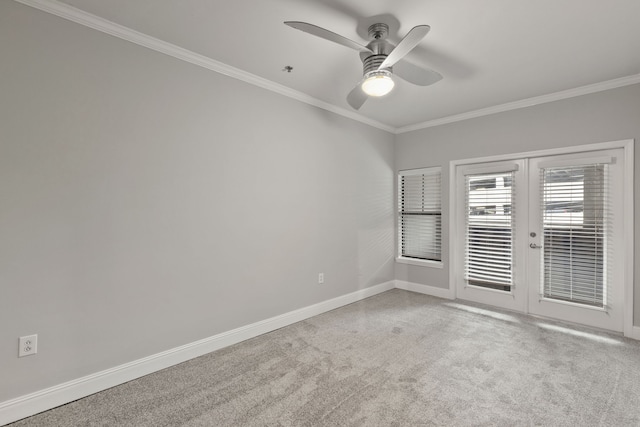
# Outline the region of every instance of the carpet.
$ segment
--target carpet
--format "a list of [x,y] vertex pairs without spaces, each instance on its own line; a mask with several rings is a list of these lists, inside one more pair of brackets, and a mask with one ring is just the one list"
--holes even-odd
[[640,343],[617,335],[458,301],[451,301],[395,289],[186,362],[11,424],[15,427],[42,426],[504,426],[640,426]]

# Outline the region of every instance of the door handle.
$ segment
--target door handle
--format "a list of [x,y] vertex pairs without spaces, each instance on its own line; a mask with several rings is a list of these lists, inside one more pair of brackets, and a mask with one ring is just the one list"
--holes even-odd
[[529,247],[533,249],[540,249],[543,247],[540,245],[538,245],[534,243],[530,243]]

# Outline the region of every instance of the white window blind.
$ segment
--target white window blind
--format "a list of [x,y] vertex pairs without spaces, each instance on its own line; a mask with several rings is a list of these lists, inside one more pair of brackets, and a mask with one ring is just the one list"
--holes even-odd
[[465,273],[465,280],[470,285],[509,291],[513,283],[513,263],[515,220],[515,172],[510,170],[505,172],[473,174],[465,175],[466,224]]
[[601,307],[606,306],[606,293],[605,289],[607,232],[611,214],[607,201],[608,164],[592,164],[566,167],[541,168],[542,229],[544,234],[543,248],[544,254],[542,262],[543,276],[542,292],[544,297]]
[[398,179],[398,228],[399,232],[398,241],[399,247],[398,252],[401,257],[423,260],[441,261],[441,171],[439,167],[407,171],[400,171]]

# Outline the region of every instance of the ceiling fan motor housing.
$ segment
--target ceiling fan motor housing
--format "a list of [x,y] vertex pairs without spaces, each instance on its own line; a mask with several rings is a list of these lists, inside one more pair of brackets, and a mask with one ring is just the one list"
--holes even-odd
[[389,28],[387,24],[381,23],[376,23],[369,26],[368,31],[369,37],[370,37],[374,39],[383,39],[387,38],[389,32]]
[[[380,65],[386,58],[395,46],[388,42],[386,39],[388,35],[388,25],[381,23],[377,23],[370,26],[368,29],[369,36],[373,39],[367,46],[370,52],[361,52],[361,59],[363,63],[363,75],[366,75],[371,72],[377,70]],[[386,68],[387,71],[392,72],[392,67]]]
[[[378,68],[386,58],[388,56],[385,54],[375,54],[369,56],[363,60],[363,76],[373,71],[378,70]],[[392,66],[384,69],[392,72]]]

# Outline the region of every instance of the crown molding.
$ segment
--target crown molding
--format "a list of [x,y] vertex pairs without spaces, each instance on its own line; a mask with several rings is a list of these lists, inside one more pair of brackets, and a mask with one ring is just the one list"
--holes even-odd
[[301,92],[223,63],[208,57],[118,24],[56,0],[13,0],[20,3],[76,23],[147,48],[195,65],[302,102],[385,131],[391,133],[396,133],[396,128],[366,117],[362,115],[326,102]]
[[517,101],[494,106],[427,121],[420,123],[397,128],[395,133],[399,134],[455,122],[489,115],[542,104],[566,99],[621,87],[640,83],[640,74],[633,75],[606,81],[557,92],[540,96],[533,97]]
[[306,94],[199,54],[97,16],[56,0],[13,0],[17,2],[136,44],[192,64],[279,94],[393,134],[400,134],[489,115],[542,104],[640,83],[640,74],[633,75],[516,101],[422,122],[397,128],[369,118],[350,110],[339,107]]

